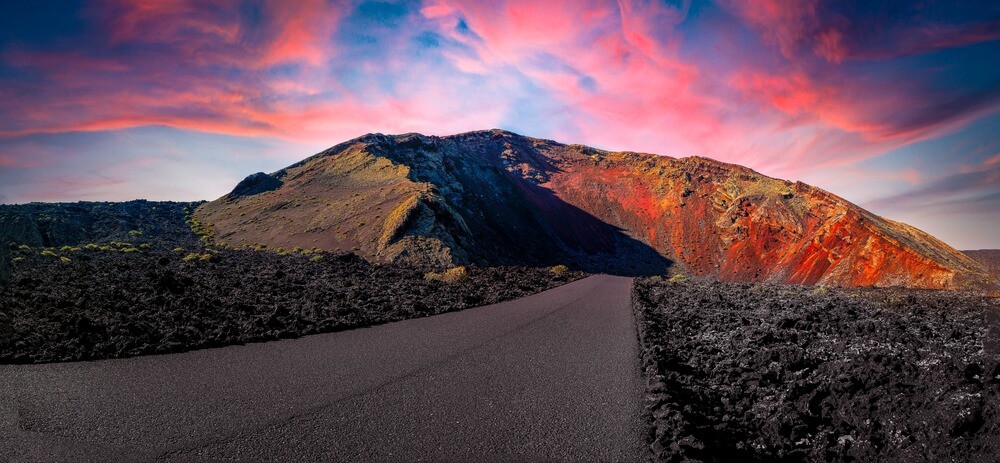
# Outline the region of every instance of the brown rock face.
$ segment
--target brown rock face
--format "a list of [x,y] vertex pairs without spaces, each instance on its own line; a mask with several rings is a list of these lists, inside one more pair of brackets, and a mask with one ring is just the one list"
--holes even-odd
[[394,261],[426,266],[568,263],[588,270],[630,274],[660,273],[672,263],[689,272],[732,280],[849,286],[866,285],[935,288],[977,288],[996,284],[992,276],[979,264],[935,238],[908,225],[884,219],[821,189],[768,177],[746,168],[697,157],[679,159],[648,154],[604,151],[578,145],[566,145],[495,130],[444,137],[369,135],[352,140],[263,178],[256,173],[252,183],[266,183],[274,189],[250,194],[233,193],[201,207],[195,216],[212,227],[218,240],[232,244],[352,250],[372,261]]

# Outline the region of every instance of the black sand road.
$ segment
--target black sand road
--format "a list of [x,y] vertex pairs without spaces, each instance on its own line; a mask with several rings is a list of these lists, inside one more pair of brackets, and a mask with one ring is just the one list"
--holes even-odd
[[641,414],[642,391],[635,326],[629,306],[629,278],[595,276],[516,301],[425,318],[293,340],[118,360],[56,364],[0,366],[0,461],[637,461],[645,458]]

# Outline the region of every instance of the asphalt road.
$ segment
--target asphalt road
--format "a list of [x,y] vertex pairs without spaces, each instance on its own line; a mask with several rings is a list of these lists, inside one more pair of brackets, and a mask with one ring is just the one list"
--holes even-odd
[[641,410],[642,386],[634,321],[629,308],[629,278],[595,276],[516,301],[430,317],[299,339],[129,359],[37,365],[0,365],[0,460],[35,461],[642,461],[645,456]]

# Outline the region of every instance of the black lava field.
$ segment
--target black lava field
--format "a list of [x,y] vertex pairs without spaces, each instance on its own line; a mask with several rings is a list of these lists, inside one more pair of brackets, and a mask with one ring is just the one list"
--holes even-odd
[[835,289],[788,286],[698,282],[672,283],[654,277],[636,280],[632,304],[638,317],[647,383],[646,414],[652,425],[650,438],[656,461],[993,461],[1000,452],[1000,355],[997,329],[1000,300],[977,293],[888,289]]
[[436,314],[523,297],[582,277],[577,271],[554,272],[546,268],[467,268],[467,273],[451,282],[428,279],[421,270],[373,265],[352,254],[317,253],[309,255],[247,250],[186,248],[172,250],[118,244],[57,249],[17,248],[11,251],[10,285],[0,285],[0,363],[26,363],[102,359],[172,352],[302,336]]

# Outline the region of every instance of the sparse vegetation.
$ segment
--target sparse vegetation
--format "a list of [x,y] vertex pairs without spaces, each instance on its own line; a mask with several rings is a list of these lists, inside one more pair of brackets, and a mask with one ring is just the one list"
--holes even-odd
[[550,273],[557,275],[561,275],[566,273],[569,272],[569,268],[565,265],[559,264],[560,265],[555,265],[549,268]]
[[682,273],[676,273],[667,280],[673,284],[684,284],[689,282],[689,278],[686,274]]
[[816,297],[820,297],[828,295],[830,291],[829,287],[821,284],[815,287],[811,293],[812,296]]
[[448,269],[441,273],[435,272],[429,272],[425,273],[424,278],[427,280],[439,281],[447,283],[453,283],[465,280],[468,276],[468,272],[465,266],[456,266]]

